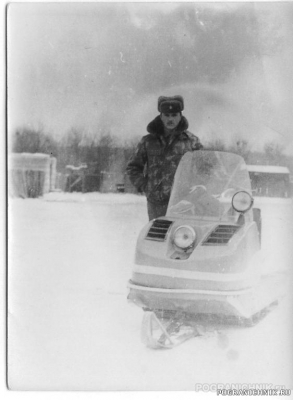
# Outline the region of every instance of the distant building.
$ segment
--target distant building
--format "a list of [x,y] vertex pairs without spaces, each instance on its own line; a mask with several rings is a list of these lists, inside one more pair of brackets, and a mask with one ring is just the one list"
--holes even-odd
[[248,165],[247,167],[249,172],[253,193],[255,196],[278,197],[291,197],[291,193],[290,172],[288,168],[283,166],[261,165]]
[[55,189],[56,177],[56,158],[43,153],[13,153],[8,156],[8,191],[10,196],[24,198],[29,197],[33,198],[38,197]]

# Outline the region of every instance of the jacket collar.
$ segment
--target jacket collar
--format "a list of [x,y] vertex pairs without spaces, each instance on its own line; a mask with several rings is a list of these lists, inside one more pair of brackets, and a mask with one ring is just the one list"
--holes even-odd
[[[164,126],[161,120],[160,115],[159,115],[147,125],[147,131],[152,134],[157,136],[164,135]],[[180,134],[184,132],[188,129],[188,125],[189,125],[187,120],[183,115],[178,125],[175,132],[176,134]]]

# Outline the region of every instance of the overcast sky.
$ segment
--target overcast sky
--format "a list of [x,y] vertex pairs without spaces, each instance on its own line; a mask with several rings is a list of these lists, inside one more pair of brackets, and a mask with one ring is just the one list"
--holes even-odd
[[[168,3],[11,3],[8,10],[8,129],[10,134],[23,127],[38,128],[61,137],[72,128],[82,129],[86,134],[95,136],[107,129],[122,138],[139,137],[145,135],[145,125],[157,115],[156,98],[162,94],[182,94],[185,98],[185,114],[190,124],[190,130],[202,137],[203,141],[213,135],[228,139],[243,136],[256,145],[273,138],[286,145],[293,152],[292,74],[293,60],[292,32],[293,16],[293,4],[275,2],[266,4],[254,3],[247,5],[243,3],[180,4]],[[251,16],[256,19],[248,28],[256,26],[255,43],[248,34],[247,43],[243,43],[243,29],[228,36],[228,30],[234,29],[231,19],[236,18],[243,27]],[[255,48],[267,40],[268,48],[276,35],[281,41],[266,52],[255,53]],[[217,46],[220,31],[229,38],[229,44],[226,39]],[[218,27],[225,17],[229,26]],[[191,72],[192,61],[197,69],[197,74]],[[225,60],[230,47],[232,60]],[[204,63],[209,63],[205,74]]]

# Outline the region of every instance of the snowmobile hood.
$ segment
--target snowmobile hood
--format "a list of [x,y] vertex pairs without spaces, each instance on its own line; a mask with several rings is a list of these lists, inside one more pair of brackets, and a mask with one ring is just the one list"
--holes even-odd
[[[147,131],[152,134],[155,135],[163,135],[164,133],[164,126],[160,117],[160,115],[159,115],[147,125]],[[176,129],[176,133],[179,134],[185,132],[188,128],[189,125],[187,120],[183,115]]]

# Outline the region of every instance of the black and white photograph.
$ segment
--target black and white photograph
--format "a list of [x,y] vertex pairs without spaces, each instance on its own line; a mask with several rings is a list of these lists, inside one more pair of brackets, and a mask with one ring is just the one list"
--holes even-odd
[[7,388],[11,391],[184,392],[215,397],[238,395],[292,397],[293,391],[293,76],[293,4],[289,2],[218,2],[11,2],[6,8],[7,149]]

